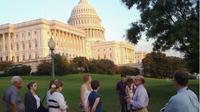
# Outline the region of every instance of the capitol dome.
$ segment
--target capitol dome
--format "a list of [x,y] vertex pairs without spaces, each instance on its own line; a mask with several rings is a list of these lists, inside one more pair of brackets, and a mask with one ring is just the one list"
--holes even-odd
[[87,39],[90,41],[103,41],[105,40],[104,35],[104,29],[101,25],[101,20],[99,16],[98,16],[94,7],[89,4],[89,0],[80,0],[77,6],[74,7],[71,13],[71,15],[68,21],[68,24],[75,26],[81,29],[85,30]]

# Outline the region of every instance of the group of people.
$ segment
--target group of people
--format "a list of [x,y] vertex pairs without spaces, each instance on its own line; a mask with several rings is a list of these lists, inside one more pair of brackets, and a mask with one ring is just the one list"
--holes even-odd
[[[118,82],[116,88],[117,92],[118,90],[120,104],[121,106],[121,112],[148,112],[148,106],[150,93],[148,93],[144,86],[145,81],[144,77],[140,75],[131,78],[127,78],[126,80],[126,75],[121,74],[121,81]],[[177,94],[171,97],[167,104],[159,111],[162,112],[199,112],[199,103],[198,98],[194,92],[188,88],[188,72],[187,72],[184,70],[179,70],[174,73],[174,78],[173,83],[177,91]]]
[[13,76],[11,80],[11,86],[4,92],[3,99],[4,107],[4,112],[67,112],[68,108],[68,107],[66,104],[64,97],[61,92],[63,89],[63,82],[57,79],[50,82],[49,87],[49,89],[46,96],[48,108],[45,108],[42,104],[44,100],[44,98],[42,102],[39,96],[37,94],[38,84],[35,82],[31,82],[27,84],[28,91],[29,92],[25,93],[24,100],[24,102],[20,96],[20,91],[19,91],[23,86],[23,81],[21,77],[19,76]]
[[126,80],[126,75],[122,74],[121,77],[121,81],[118,82],[116,86],[116,90],[118,91],[119,97],[121,108],[121,112],[148,112],[147,108],[149,101],[149,97],[147,92],[144,86],[145,80],[143,76],[141,75],[135,76]]
[[[11,80],[11,85],[4,93],[3,98],[4,108],[4,112],[68,112],[69,108],[63,95],[61,92],[63,89],[63,81],[56,79],[49,82],[49,88],[47,92],[46,97],[41,100],[37,93],[37,89],[38,85],[36,82],[32,82],[28,83],[27,87],[29,91],[24,95],[24,102],[19,94],[19,90],[23,87],[23,79],[19,76],[14,76]],[[122,74],[121,79],[117,84],[116,89],[118,93],[121,107],[121,112],[148,112],[149,96],[150,96],[144,86],[145,82],[144,76],[140,75],[129,78],[126,79],[126,75]],[[198,99],[194,92],[187,88],[188,82],[188,73],[184,71],[177,71],[174,75],[174,84],[177,90],[177,94],[171,97],[169,101],[160,111],[163,112],[199,112],[199,104]],[[89,75],[84,75],[83,78],[84,83],[80,86],[80,112],[103,112],[102,104],[102,100],[100,95],[98,91],[100,87],[100,82],[97,80],[92,80],[92,77]],[[46,108],[42,105],[45,98],[47,103],[48,108]]]
[[[26,95],[24,97],[24,102],[20,96],[20,91],[19,91],[23,86],[23,81],[21,77],[19,76],[13,76],[11,80],[11,85],[4,93],[3,98],[4,108],[4,112],[68,112],[69,108],[63,95],[61,92],[63,89],[63,83],[62,81],[57,79],[50,81],[49,86],[49,88],[46,95],[43,99],[42,102],[40,98],[37,94],[38,84],[35,82],[31,82],[27,84],[28,92],[24,94]],[[101,98],[98,92],[99,88],[100,88],[100,84],[98,80],[93,80],[92,82],[92,79],[90,75],[84,75],[83,78],[84,82],[81,86],[80,91],[80,99],[81,97],[80,107],[82,112],[102,112],[102,103]],[[42,104],[45,99],[46,99],[47,104],[48,108],[45,108]]]

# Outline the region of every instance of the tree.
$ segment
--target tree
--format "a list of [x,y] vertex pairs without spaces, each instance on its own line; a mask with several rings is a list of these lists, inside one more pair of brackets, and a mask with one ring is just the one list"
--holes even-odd
[[72,60],[72,64],[73,63],[78,66],[81,70],[81,71],[85,72],[89,72],[89,67],[88,69],[89,62],[87,58],[85,57],[76,57]]
[[47,61],[42,61],[37,67],[37,73],[36,71],[35,75],[51,75],[51,63]]
[[140,74],[140,70],[137,68],[132,67],[128,66],[120,66],[119,69],[120,74],[123,74],[131,76],[135,76]]
[[65,74],[65,70],[66,66],[64,59],[61,55],[57,54],[54,55],[55,67],[55,74],[58,75],[64,75]]
[[122,2],[126,4],[126,5],[129,9],[136,5],[138,10],[141,12],[141,20],[138,21],[133,23],[132,24],[131,28],[127,30],[127,37],[129,41],[135,44],[137,44],[140,39],[142,35],[142,31],[146,33],[147,39],[153,39],[156,41],[153,45],[153,50],[156,51],[164,51],[172,48],[185,54],[184,56],[188,66],[191,72],[199,72],[199,4],[199,0],[122,0]]
[[170,57],[169,55],[169,57],[164,54],[160,52],[154,52],[147,54],[147,55],[142,61],[143,66],[143,70],[145,74],[148,74],[153,77],[159,77],[161,78],[172,77],[172,75],[176,70],[185,69],[185,61],[183,59],[176,57]]
[[113,61],[105,59],[97,60],[93,59],[95,60],[91,60],[89,64],[89,69],[91,73],[107,74],[115,74],[117,71],[117,67],[114,63]]

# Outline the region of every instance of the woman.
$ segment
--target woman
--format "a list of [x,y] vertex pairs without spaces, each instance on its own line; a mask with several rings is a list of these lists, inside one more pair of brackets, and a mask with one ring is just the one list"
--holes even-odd
[[50,93],[53,89],[52,88],[52,84],[53,84],[55,80],[51,80],[49,83],[49,87],[46,95],[46,100],[48,104],[48,99],[51,94]]
[[[134,88],[133,83],[133,79],[132,78],[128,78],[126,82],[127,85],[126,86],[125,93],[126,91],[126,97],[127,101],[128,99],[132,99],[133,97],[133,92]],[[131,106],[130,103],[127,103],[127,108],[128,112],[132,111],[131,110]]]
[[92,79],[90,75],[84,75],[83,78],[84,83],[81,85],[80,91],[81,105],[80,103],[81,107],[82,112],[89,112],[88,97],[92,90],[91,87],[91,81]]
[[51,88],[50,93],[47,99],[47,103],[49,108],[49,112],[67,112],[68,106],[67,106],[63,95],[60,93],[63,89],[63,85],[62,81],[58,80],[54,80],[52,84],[51,83]]
[[26,93],[24,98],[25,108],[25,112],[37,112],[38,108],[39,110],[40,104],[40,99],[36,93],[37,89],[37,83],[35,82],[30,82],[27,86],[27,87],[29,90],[30,91]]
[[103,111],[102,107],[102,103],[101,98],[98,92],[99,88],[100,88],[100,84],[99,81],[95,80],[91,82],[91,86],[93,90],[90,94],[88,98],[89,104],[90,110],[89,108],[90,112],[102,112]]

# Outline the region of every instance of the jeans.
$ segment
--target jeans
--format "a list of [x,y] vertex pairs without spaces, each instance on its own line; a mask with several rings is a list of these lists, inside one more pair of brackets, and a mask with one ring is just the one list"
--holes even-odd
[[125,97],[120,97],[120,102],[121,108],[121,112],[128,112],[127,109],[127,104],[125,99],[123,98]]

